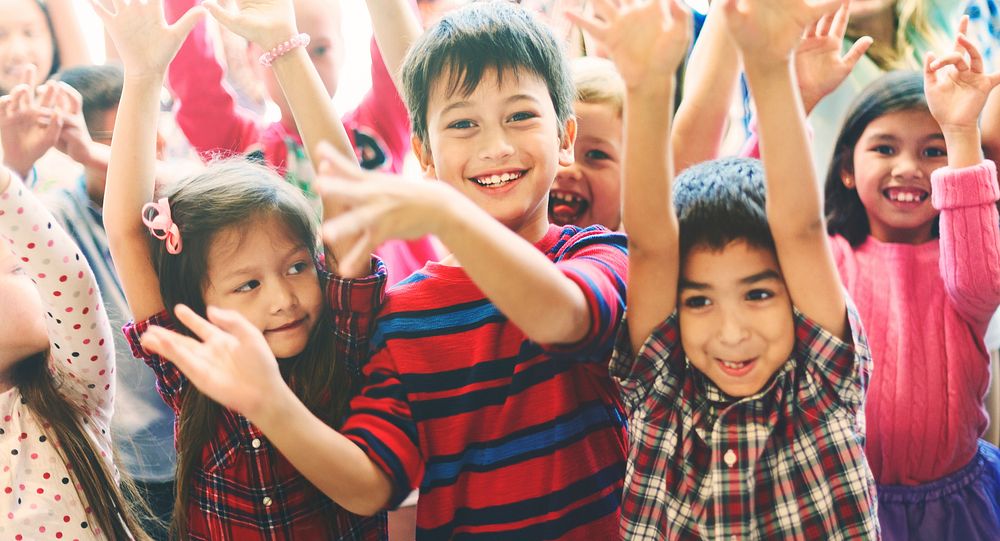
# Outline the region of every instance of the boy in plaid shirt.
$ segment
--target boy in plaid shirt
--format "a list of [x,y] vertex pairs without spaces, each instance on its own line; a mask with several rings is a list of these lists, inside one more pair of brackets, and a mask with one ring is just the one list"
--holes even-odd
[[671,190],[670,117],[660,111],[673,100],[673,75],[686,50],[687,18],[677,0],[645,2],[599,0],[596,18],[572,17],[607,46],[627,84],[624,219],[629,238],[628,326],[623,331],[610,369],[621,385],[629,417],[630,450],[620,530],[625,539],[869,539],[879,537],[873,481],[864,453],[863,401],[871,365],[861,327],[840,283],[823,224],[821,197],[813,174],[802,109],[791,63],[792,53],[804,30],[838,7],[840,0],[812,4],[799,0],[720,0],[731,35],[740,49],[759,116],[763,169],[756,160],[734,159],[704,163],[683,173]]

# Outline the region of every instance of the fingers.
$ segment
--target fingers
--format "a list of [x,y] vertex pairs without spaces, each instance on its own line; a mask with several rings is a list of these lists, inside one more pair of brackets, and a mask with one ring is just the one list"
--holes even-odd
[[[816,31],[817,36],[822,37],[826,36],[829,34],[834,22],[834,18],[836,14],[825,14],[817,21],[816,26],[817,30]],[[841,11],[838,9],[837,14]]]
[[204,342],[208,342],[214,339],[217,340],[223,337],[226,333],[207,320],[203,318],[187,306],[179,303],[175,308],[175,314],[178,320],[189,329]]
[[26,85],[30,87],[34,87],[36,85],[34,84],[37,68],[34,64],[28,64],[23,70],[20,78],[18,83],[22,85]]
[[182,40],[191,32],[195,25],[201,21],[206,14],[206,9],[200,6],[194,6],[184,13],[171,27],[179,33]]
[[968,15],[964,15],[960,21],[958,28],[958,34],[963,35],[967,34],[968,29],[969,21],[970,20]]
[[98,0],[90,0],[90,4],[94,11],[103,22],[106,23],[114,16],[114,12],[108,9],[102,1]]
[[843,0],[820,0],[820,1],[807,5],[808,11],[812,18],[817,19],[833,13],[842,6]]
[[365,173],[352,155],[349,159],[338,151],[330,144],[326,141],[320,141],[316,147],[316,151],[320,164],[318,173],[325,176],[356,180],[362,180]]
[[598,41],[603,43],[605,41],[608,25],[594,18],[589,17],[582,14],[571,11],[567,11],[565,15],[571,22],[585,31]]
[[[972,71],[976,73],[982,73],[984,69],[984,60],[978,48],[968,37],[963,34],[959,34],[957,37],[957,42],[964,52],[968,54],[969,58],[969,64]],[[964,20],[968,20],[967,15]]]
[[249,343],[250,341],[264,339],[261,331],[250,323],[243,315],[235,311],[209,306],[207,309],[207,315],[210,321],[220,329],[235,338],[241,343]]
[[849,21],[850,15],[850,8],[851,0],[844,0],[840,7],[834,15],[832,23],[828,33],[841,39],[845,36]]
[[931,71],[935,72],[947,66],[953,66],[960,72],[968,71],[970,67],[969,61],[964,53],[952,52],[940,57],[936,57],[928,66]]
[[141,338],[141,345],[146,349],[168,360],[172,363],[199,388],[203,387],[206,382],[215,378],[213,366],[204,356],[199,353],[201,345],[193,339],[170,330],[152,326]]
[[201,5],[213,18],[228,29],[235,32],[236,28],[235,29],[236,14],[219,4],[217,0],[205,0]]
[[852,69],[872,45],[874,41],[870,36],[864,36],[855,41],[851,48],[848,51],[842,58],[842,62],[850,68],[848,69]]

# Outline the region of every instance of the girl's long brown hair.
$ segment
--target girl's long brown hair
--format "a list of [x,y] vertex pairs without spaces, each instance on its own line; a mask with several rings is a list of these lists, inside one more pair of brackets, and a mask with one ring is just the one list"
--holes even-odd
[[[892,12],[895,22],[895,29],[893,40],[888,43],[875,41],[866,54],[883,71],[906,69],[920,69],[923,60],[922,56],[925,51],[946,49],[949,45],[949,40],[945,31],[935,27],[930,18],[930,2],[923,0],[897,0]],[[849,27],[846,36],[853,40],[861,37]]]
[[134,516],[131,502],[140,502],[132,482],[122,472],[120,486],[106,461],[101,456],[101,451],[85,430],[83,424],[87,422],[87,415],[64,397],[59,388],[62,382],[55,379],[48,368],[49,351],[25,359],[17,364],[12,371],[13,384],[17,387],[25,404],[39,419],[44,421],[43,429],[47,437],[58,443],[57,450],[68,467],[70,475],[81,488],[84,501],[89,505],[93,522],[89,527],[96,532],[99,528],[107,538],[115,540],[149,539]]
[[[183,240],[183,251],[175,255],[167,254],[162,241],[150,239],[165,308],[171,312],[177,304],[184,303],[201,315],[205,315],[203,292],[207,277],[207,255],[213,239],[223,230],[239,231],[250,221],[276,217],[285,225],[288,234],[308,248],[314,260],[318,262],[316,217],[301,191],[287,183],[266,167],[237,159],[213,164],[205,172],[180,182],[164,194],[168,199],[172,217],[179,229]],[[352,372],[337,355],[333,342],[329,311],[324,301],[323,310],[304,351],[294,358],[279,361],[282,374],[296,394],[310,410],[328,425],[339,426],[354,386]],[[216,436],[222,407],[188,384],[182,392],[177,443],[178,455],[176,477],[177,494],[173,518],[173,531],[182,538],[186,535],[192,480],[203,465],[203,450],[208,442]],[[325,287],[321,274],[320,287]]]

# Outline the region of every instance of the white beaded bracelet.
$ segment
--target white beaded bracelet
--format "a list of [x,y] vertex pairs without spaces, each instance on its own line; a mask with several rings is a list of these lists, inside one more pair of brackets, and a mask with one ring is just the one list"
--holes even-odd
[[298,47],[306,47],[310,42],[310,36],[305,33],[300,33],[274,47],[260,56],[259,63],[266,67],[270,67],[274,60],[281,56]]

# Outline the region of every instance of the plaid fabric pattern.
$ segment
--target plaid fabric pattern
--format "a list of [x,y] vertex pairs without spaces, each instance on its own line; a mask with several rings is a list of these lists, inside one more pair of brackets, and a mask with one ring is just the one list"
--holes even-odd
[[864,398],[872,363],[856,312],[850,302],[848,311],[853,343],[844,343],[795,310],[796,344],[790,359],[763,390],[756,395],[733,401],[687,362],[681,346],[677,312],[656,328],[636,356],[631,350],[627,330],[623,325],[610,370],[621,386],[629,417],[630,450],[622,511],[621,533],[626,540],[748,539],[833,540],[879,538],[874,482],[864,455]]
[[[291,463],[245,417],[225,409],[218,422],[217,434],[202,450],[202,467],[195,473],[188,505],[190,540],[320,540],[382,541],[387,538],[385,513],[365,518],[349,513],[327,497],[297,471]],[[356,280],[346,280],[331,276],[327,279],[326,295],[333,314],[335,342],[340,358],[349,360],[357,371],[357,362],[368,349],[369,332],[374,314],[381,304],[385,288],[386,272],[380,260],[374,259],[374,275]],[[166,311],[144,321],[129,324],[123,329],[135,357],[143,359],[157,375],[157,388],[164,400],[179,414],[182,392],[187,382],[183,374],[167,361],[144,350],[139,343],[140,337],[152,324],[176,330],[178,324]]]

